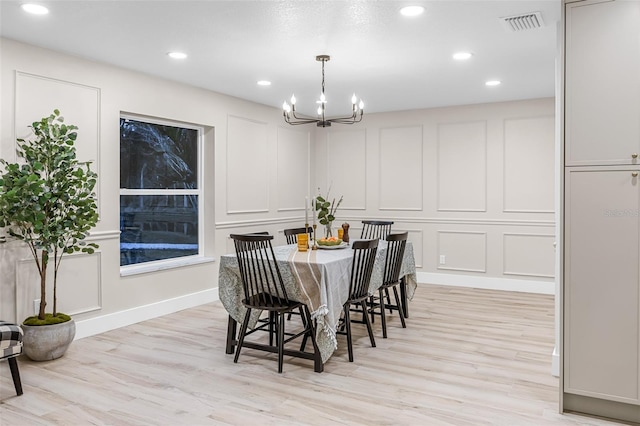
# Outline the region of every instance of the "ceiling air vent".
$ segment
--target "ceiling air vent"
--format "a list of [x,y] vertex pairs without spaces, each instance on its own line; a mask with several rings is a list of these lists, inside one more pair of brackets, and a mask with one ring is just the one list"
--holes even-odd
[[539,28],[544,27],[544,23],[540,12],[532,12],[530,13],[523,14],[512,16],[499,18],[508,32],[517,32],[535,29]]

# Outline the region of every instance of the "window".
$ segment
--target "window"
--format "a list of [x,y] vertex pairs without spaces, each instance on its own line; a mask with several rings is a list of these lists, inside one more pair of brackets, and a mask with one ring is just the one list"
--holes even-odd
[[201,180],[201,149],[204,129],[180,123],[159,121],[122,116],[120,122],[120,264],[123,266],[202,255],[201,204],[202,195]]

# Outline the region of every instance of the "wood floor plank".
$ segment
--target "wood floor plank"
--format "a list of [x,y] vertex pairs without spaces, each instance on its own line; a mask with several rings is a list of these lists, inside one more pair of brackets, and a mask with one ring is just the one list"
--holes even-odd
[[[324,373],[316,374],[310,361],[285,357],[284,374],[278,374],[276,355],[244,349],[236,365],[232,356],[224,353],[227,315],[219,301],[76,341],[61,360],[39,363],[19,358],[24,395],[16,398],[7,365],[0,362],[0,422],[1,426],[74,424],[119,425],[229,425],[247,424],[276,425],[321,425],[332,424],[359,425],[610,425],[616,423],[577,415],[558,414],[558,379],[551,375],[551,357],[554,341],[554,302],[552,296],[420,284],[414,299],[406,328],[402,328],[396,313],[388,317],[388,339],[382,339],[379,318],[374,325],[377,347],[372,349],[364,325],[353,324],[355,362],[349,364],[343,335],[338,349],[325,365]],[[296,317],[287,326],[296,328]]]

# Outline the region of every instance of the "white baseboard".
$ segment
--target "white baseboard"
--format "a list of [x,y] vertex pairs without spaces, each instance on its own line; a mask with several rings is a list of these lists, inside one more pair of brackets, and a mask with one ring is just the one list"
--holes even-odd
[[473,288],[497,290],[523,292],[543,294],[555,295],[555,283],[552,281],[543,281],[482,277],[478,277],[467,275],[441,274],[437,273],[417,272],[417,281],[420,283],[425,283],[449,286],[469,287]]
[[559,377],[560,356],[557,346],[555,346],[553,351],[552,358],[552,363],[551,374],[556,377]]
[[218,293],[217,288],[202,291],[134,308],[101,316],[79,321],[76,321],[76,334],[75,339],[79,339],[119,328],[172,313],[218,300]]

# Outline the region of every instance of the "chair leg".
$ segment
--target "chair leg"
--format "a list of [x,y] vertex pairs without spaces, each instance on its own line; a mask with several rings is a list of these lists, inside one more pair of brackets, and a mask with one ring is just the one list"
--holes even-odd
[[[391,300],[389,290],[388,288],[385,288],[385,293],[387,300],[387,305],[391,306]],[[389,310],[391,314],[393,313],[393,309],[391,308],[389,308]]]
[[[275,322],[276,319],[277,321],[277,317],[274,319],[275,312],[271,311],[269,313],[269,345],[273,347],[273,339],[275,334],[277,330],[277,325]],[[277,340],[276,343],[277,345]]]
[[[375,339],[373,333],[371,322],[369,320],[369,316],[367,315],[365,316],[366,320],[366,324],[372,347],[376,347]],[[360,301],[362,307],[366,312],[366,304],[365,300]]]
[[375,323],[375,298],[373,295],[369,297],[370,309],[371,322],[374,323]]
[[236,337],[237,326],[237,322],[229,314],[228,321],[227,337],[226,346],[226,354],[230,354],[234,353],[234,341]]
[[401,323],[403,328],[406,328],[406,324],[405,320],[404,311],[402,304],[400,301],[400,298],[396,287],[394,286],[393,288],[395,300],[398,307],[399,317],[400,315]]
[[234,359],[234,363],[237,363],[243,343],[246,333],[247,330],[250,317],[251,309],[247,309],[244,320],[239,333],[237,346],[235,355]]
[[[350,309],[350,303],[344,304],[344,313],[345,317],[344,320],[347,339],[348,350],[349,362],[353,362],[354,359],[353,354],[352,340],[351,327],[351,323],[349,311]],[[365,313],[365,317],[368,323],[368,317]]]
[[380,302],[379,300],[380,305],[382,328],[383,334],[383,338],[387,338],[387,327],[386,318],[385,307],[385,303],[383,295],[383,290],[381,289],[379,290],[380,298]]
[[400,280],[400,288],[401,298],[403,309],[404,316],[405,318],[409,318],[408,300],[406,290],[406,281],[404,276]]
[[275,313],[275,319],[277,323],[276,326],[277,333],[278,355],[278,373],[282,373],[283,369],[284,342],[285,317],[284,313]]
[[20,376],[18,367],[17,358],[13,357],[8,359],[8,361],[15,389],[18,396],[22,395],[23,393]]
[[[313,328],[311,324],[310,313],[308,318],[307,313],[308,309],[304,305],[299,308],[302,321],[304,329],[306,330],[310,328]],[[303,352],[306,346],[306,342],[308,337],[309,337],[309,333],[305,333],[303,336],[302,343],[301,341],[300,351]]]
[[[308,330],[308,334],[304,334],[303,340],[306,344],[307,335],[311,339],[314,350],[314,372],[323,372],[323,365],[321,355],[319,349],[317,345],[316,336],[316,326],[314,326],[314,320],[312,320],[310,312],[305,304],[303,314],[306,319],[306,322]],[[304,352],[304,347],[300,350]]]

